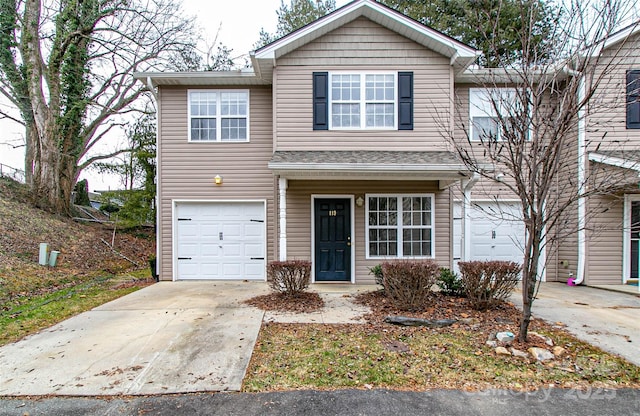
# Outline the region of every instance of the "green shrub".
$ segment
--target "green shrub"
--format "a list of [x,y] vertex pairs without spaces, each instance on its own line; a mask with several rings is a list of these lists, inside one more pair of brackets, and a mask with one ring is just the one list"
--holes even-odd
[[385,293],[395,306],[403,310],[417,310],[422,308],[427,304],[428,300],[432,293],[431,287],[435,284],[437,275],[439,271],[439,267],[435,261],[431,260],[422,260],[420,261],[400,261],[386,262],[381,265],[383,276],[383,284]]
[[294,296],[299,293],[304,291],[309,286],[311,273],[311,262],[300,260],[292,260],[290,261],[273,261],[268,264],[267,269],[267,274],[270,286],[273,290],[288,296]]
[[463,297],[464,293],[461,277],[456,273],[447,268],[440,268],[440,274],[437,278],[437,282],[436,283],[440,289],[442,293],[448,296]]
[[513,291],[518,282],[521,269],[520,265],[514,262],[504,261],[473,261],[471,262],[460,262],[459,266],[462,276],[462,282],[464,293],[470,301],[470,306],[475,309],[480,310],[484,310],[493,307],[507,299]]
[[383,265],[379,264],[370,268],[369,269],[369,273],[373,275],[375,279],[375,283],[378,285],[383,285],[383,277],[382,266]]

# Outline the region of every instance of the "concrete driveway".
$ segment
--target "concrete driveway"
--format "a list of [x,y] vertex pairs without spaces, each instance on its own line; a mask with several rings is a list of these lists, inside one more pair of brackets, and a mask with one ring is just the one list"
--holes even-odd
[[[541,283],[539,292],[532,308],[533,316],[544,319],[552,323],[561,322],[566,325],[566,329],[581,339],[604,350],[621,356],[636,365],[640,365],[640,298],[637,293],[625,293],[583,286],[568,286],[564,283]],[[521,291],[513,294],[511,299],[519,308],[522,304]]]
[[23,395],[134,395],[207,391],[239,391],[263,318],[264,311],[242,304],[242,300],[269,292],[266,283],[163,282],[153,285],[74,317],[39,333],[12,344],[0,348],[0,396]]

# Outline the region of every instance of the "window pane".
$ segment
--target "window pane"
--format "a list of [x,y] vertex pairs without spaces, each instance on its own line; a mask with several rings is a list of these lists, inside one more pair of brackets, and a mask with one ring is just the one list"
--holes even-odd
[[331,89],[333,101],[355,101],[360,100],[360,75],[354,74],[334,74],[332,77]]
[[246,119],[242,118],[225,118],[221,120],[221,140],[223,141],[246,140]]
[[209,140],[216,141],[216,119],[201,119],[193,118],[191,121],[191,141],[205,141]]
[[246,115],[248,95],[246,92],[222,92],[221,95],[221,115],[230,115],[235,116]]
[[369,200],[369,209],[372,210],[377,210],[378,204],[378,198],[370,197]]
[[372,212],[369,212],[369,225],[378,225],[377,217],[376,213]]
[[472,140],[496,140],[498,135],[498,126],[497,121],[495,117],[473,117],[473,131]]
[[366,104],[366,127],[393,127],[394,115],[394,104]]
[[360,124],[359,104],[337,104],[333,103],[332,106],[332,123],[334,127],[358,127]]

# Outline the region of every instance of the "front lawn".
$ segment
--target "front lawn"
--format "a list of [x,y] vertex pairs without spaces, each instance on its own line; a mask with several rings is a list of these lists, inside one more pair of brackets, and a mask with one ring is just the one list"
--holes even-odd
[[367,324],[332,325],[264,323],[244,381],[243,390],[249,392],[299,389],[382,388],[410,390],[445,389],[481,390],[491,388],[530,390],[552,386],[564,388],[640,388],[640,368],[620,358],[580,341],[563,330],[560,324],[551,324],[538,320],[532,322],[530,330],[539,332],[540,336],[530,335],[528,344],[504,345],[509,352],[513,347],[520,353],[526,353],[529,347],[547,348],[560,347],[564,350],[553,359],[542,363],[529,356],[498,355],[494,345],[487,345],[487,341],[498,331],[517,331],[519,311],[512,305],[504,304],[498,309],[480,312],[468,308],[464,299],[437,296],[433,306],[417,313],[403,313],[411,316],[434,319],[453,318],[459,322],[447,328],[401,327],[382,322],[385,316],[400,314],[377,292],[359,297],[373,309]]

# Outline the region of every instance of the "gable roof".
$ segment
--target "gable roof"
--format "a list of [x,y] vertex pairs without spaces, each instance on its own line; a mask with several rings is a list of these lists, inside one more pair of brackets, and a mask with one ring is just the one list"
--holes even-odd
[[629,25],[609,35],[596,44],[591,53],[592,57],[598,56],[603,50],[611,47],[621,42],[625,41],[632,36],[636,34],[640,33],[640,20],[636,20],[636,21]]
[[449,58],[452,66],[461,71],[474,62],[481,52],[450,37],[436,30],[422,24],[374,0],[355,0],[350,3],[283,37],[251,53],[252,63],[257,75],[263,79],[271,79],[274,65],[277,59],[360,17],[364,17],[421,45]]

